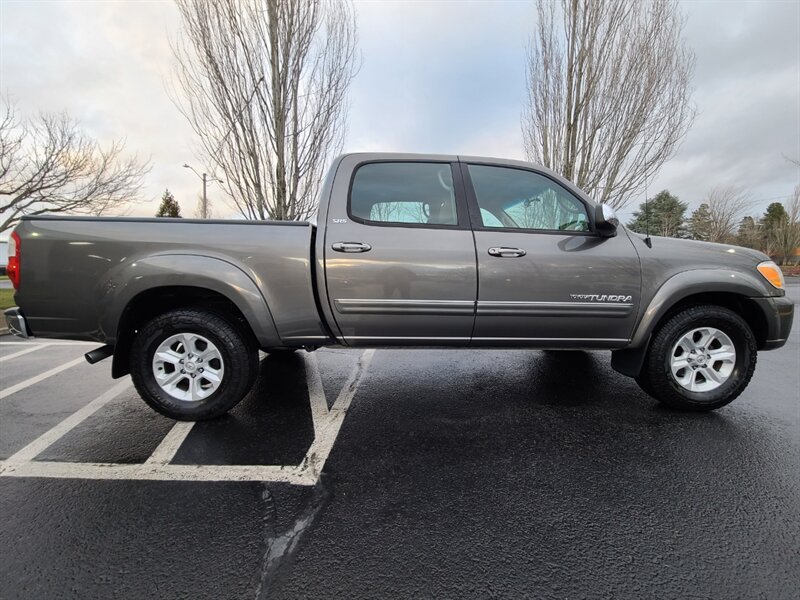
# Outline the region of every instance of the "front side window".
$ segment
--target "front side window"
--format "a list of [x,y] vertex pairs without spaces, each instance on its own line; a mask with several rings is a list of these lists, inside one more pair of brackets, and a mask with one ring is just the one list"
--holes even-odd
[[543,175],[520,169],[480,165],[469,165],[469,170],[480,211],[483,226],[490,228],[508,228],[532,230],[565,231],[585,232],[590,230],[589,221],[585,205],[577,198],[557,183]]
[[364,222],[430,225],[447,225],[456,226],[458,222],[451,165],[444,163],[390,162],[364,164],[357,169],[353,182],[350,197],[350,214],[354,219]]

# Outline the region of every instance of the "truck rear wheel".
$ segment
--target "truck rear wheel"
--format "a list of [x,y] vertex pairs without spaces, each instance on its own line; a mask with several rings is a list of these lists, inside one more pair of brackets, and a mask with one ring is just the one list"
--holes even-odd
[[641,388],[665,405],[677,409],[699,411],[713,410],[728,404],[741,394],[748,384],[754,371],[757,357],[756,340],[747,323],[735,312],[720,306],[698,306],[688,308],[669,319],[657,332],[653,338],[641,373],[637,380]]
[[254,341],[248,331],[233,319],[216,313],[193,309],[180,309],[167,312],[146,323],[135,338],[131,351],[131,375],[137,390],[146,403],[160,413],[173,419],[189,421],[209,419],[223,415],[237,404],[251,389],[258,372],[258,352]]

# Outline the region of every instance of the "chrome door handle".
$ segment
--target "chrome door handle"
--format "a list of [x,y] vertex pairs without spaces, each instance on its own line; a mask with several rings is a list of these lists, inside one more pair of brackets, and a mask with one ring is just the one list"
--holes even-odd
[[337,242],[332,244],[332,248],[334,251],[348,253],[357,253],[366,252],[371,250],[371,245],[365,243],[355,242]]
[[504,258],[521,257],[526,255],[526,251],[520,248],[502,247],[492,247],[488,249],[489,255]]

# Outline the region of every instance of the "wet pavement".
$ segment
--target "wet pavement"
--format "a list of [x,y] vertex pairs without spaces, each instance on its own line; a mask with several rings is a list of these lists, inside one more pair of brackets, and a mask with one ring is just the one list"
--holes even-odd
[[[254,392],[226,418],[185,428],[149,410],[129,387],[95,405],[113,384],[108,363],[73,366],[38,381],[36,376],[74,359],[93,346],[52,345],[21,353],[47,340],[21,341],[0,337],[0,461],[19,456],[18,472],[0,471],[0,598],[390,598],[487,598],[795,597],[800,586],[800,327],[796,327],[786,348],[761,354],[751,386],[732,405],[708,415],[664,411],[629,379],[611,371],[608,352],[377,350],[366,363],[361,350],[325,349],[310,355],[262,358],[261,378]],[[240,469],[242,481],[213,481],[225,469]],[[59,436],[46,433],[70,419],[77,423]],[[32,476],[46,466],[54,477]],[[800,285],[789,291],[800,302]]]

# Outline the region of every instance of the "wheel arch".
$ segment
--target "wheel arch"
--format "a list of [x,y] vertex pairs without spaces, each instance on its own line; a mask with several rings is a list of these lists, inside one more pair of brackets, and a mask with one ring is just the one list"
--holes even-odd
[[768,337],[769,327],[768,319],[762,308],[753,298],[766,296],[768,292],[764,285],[753,276],[736,271],[704,269],[684,272],[669,279],[656,293],[638,323],[629,346],[612,352],[612,367],[619,372],[635,378],[640,373],[654,332],[674,315],[690,306],[710,305],[728,308],[743,318],[755,335],[758,350],[764,347]]
[[172,309],[184,307],[211,307],[217,311],[233,315],[254,337],[260,347],[281,346],[280,338],[265,299],[256,285],[242,270],[230,263],[216,258],[196,255],[169,254],[145,257],[130,263],[123,272],[114,273],[105,286],[106,292],[102,302],[106,309],[101,311],[100,328],[115,347],[111,376],[117,378],[127,374],[131,345],[137,329],[145,320]]

